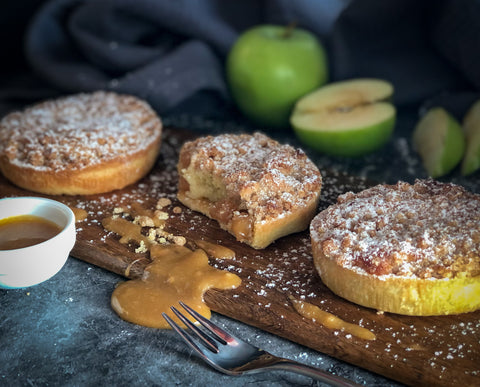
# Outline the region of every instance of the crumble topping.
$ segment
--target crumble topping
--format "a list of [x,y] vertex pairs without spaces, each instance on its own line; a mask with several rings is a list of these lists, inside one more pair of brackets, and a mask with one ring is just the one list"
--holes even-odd
[[115,93],[99,91],[91,94],[83,93],[47,101],[31,106],[23,111],[13,112],[4,117],[0,123],[0,155],[4,154],[12,164],[33,169],[56,171],[79,169],[108,161],[118,157],[126,157],[146,148],[156,140],[161,132],[161,122],[155,113],[148,104],[132,96],[120,95]]
[[[301,149],[296,149],[289,145],[283,145],[261,133],[256,133],[252,135],[234,135],[228,134],[216,136],[207,136],[185,144],[182,150],[180,162],[181,169],[189,166],[194,170],[210,176],[215,176],[221,183],[216,182],[214,202],[224,199],[232,201],[241,201],[235,209],[240,210],[245,210],[254,215],[257,221],[280,217],[303,205],[319,193],[322,181],[320,172]],[[225,197],[234,194],[237,198]]]
[[473,277],[480,275],[480,195],[468,192],[463,187],[449,183],[442,183],[432,180],[417,180],[413,186],[402,181],[394,185],[379,185],[356,194],[349,192],[338,197],[337,204],[331,206],[318,215],[312,222],[311,228],[312,242],[321,245],[324,255],[346,268],[366,274],[426,278],[448,278],[464,275]]

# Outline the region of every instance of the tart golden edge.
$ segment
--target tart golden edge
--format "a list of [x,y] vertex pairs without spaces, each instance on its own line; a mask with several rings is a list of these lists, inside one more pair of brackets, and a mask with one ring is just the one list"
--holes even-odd
[[300,208],[283,216],[267,222],[253,222],[251,225],[252,229],[249,235],[241,231],[241,228],[235,227],[235,217],[228,223],[223,223],[211,216],[210,211],[215,204],[204,198],[198,199],[193,199],[187,195],[188,192],[178,192],[177,197],[183,204],[191,209],[199,212],[218,222],[221,228],[232,234],[239,241],[247,244],[256,249],[263,249],[281,237],[307,229],[312,219],[316,213],[318,204],[320,197],[320,192],[314,196]]
[[0,156],[0,170],[5,177],[14,184],[21,188],[31,191],[45,194],[58,195],[62,194],[73,195],[98,194],[112,191],[116,189],[121,189],[137,181],[146,175],[152,168],[160,151],[161,135],[159,134],[157,139],[150,144],[147,148],[124,157],[119,157],[106,162],[82,169],[74,170],[66,170],[58,172],[37,170],[33,168],[21,167],[11,163],[5,155]]
[[315,267],[325,285],[333,292],[339,296],[357,304],[384,312],[415,316],[427,316],[456,314],[472,312],[480,308],[480,276],[458,276],[453,278],[433,279],[410,278],[391,276],[380,276],[360,273],[340,266],[333,260],[325,256],[320,246],[312,241],[312,253]]

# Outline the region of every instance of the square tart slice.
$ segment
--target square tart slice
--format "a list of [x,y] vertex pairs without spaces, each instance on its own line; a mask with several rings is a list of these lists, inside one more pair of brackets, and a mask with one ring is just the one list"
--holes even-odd
[[280,237],[306,229],[316,212],[322,184],[322,178],[318,169],[308,158],[304,152],[289,145],[283,145],[261,133],[252,134],[228,134],[204,137],[185,143],[180,152],[178,167],[179,179],[178,198],[184,205],[217,221],[222,228],[235,236],[237,240],[245,243],[256,249],[263,249]]

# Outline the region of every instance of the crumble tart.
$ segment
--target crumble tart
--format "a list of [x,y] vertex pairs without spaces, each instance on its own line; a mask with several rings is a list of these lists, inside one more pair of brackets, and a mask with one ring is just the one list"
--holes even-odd
[[314,263],[324,284],[338,295],[355,303],[382,311],[408,315],[446,315],[473,311],[480,308],[480,195],[468,192],[463,187],[449,183],[443,183],[431,180],[416,180],[413,185],[401,181],[394,185],[379,185],[355,194],[350,192],[340,196],[335,204],[324,210],[313,219],[310,226]]
[[6,178],[19,187],[32,191],[47,194],[93,194],[106,192],[125,187],[146,175],[153,165],[158,154],[161,140],[162,124],[160,119],[147,103],[135,97],[111,92],[98,91],[93,93],[82,93],[45,101],[19,111],[8,114],[0,121],[0,170]]
[[310,222],[316,212],[322,184],[322,179],[319,170],[308,158],[304,152],[289,145],[283,145],[261,133],[252,134],[228,134],[204,137],[185,143],[181,149],[178,166],[179,178],[178,198],[187,207],[200,212],[217,221],[221,227],[231,233],[238,240],[258,249],[264,248],[280,237],[307,229]]

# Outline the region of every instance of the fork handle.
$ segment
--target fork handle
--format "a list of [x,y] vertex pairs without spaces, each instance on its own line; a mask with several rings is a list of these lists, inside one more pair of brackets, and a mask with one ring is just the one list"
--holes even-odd
[[328,384],[332,386],[341,387],[351,387],[355,386],[358,387],[359,385],[339,376],[337,376],[323,370],[294,361],[287,359],[278,359],[278,361],[269,365],[268,367],[269,369],[284,370],[293,372],[304,375]]

